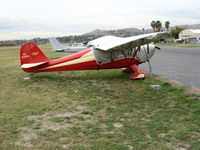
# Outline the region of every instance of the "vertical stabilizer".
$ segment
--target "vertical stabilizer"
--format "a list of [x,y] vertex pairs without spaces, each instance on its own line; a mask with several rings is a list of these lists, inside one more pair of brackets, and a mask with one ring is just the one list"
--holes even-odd
[[64,51],[66,46],[63,45],[59,42],[58,41],[56,38],[49,38],[49,41],[54,51]]
[[29,72],[34,72],[39,68],[43,67],[43,65],[46,65],[49,61],[48,59],[35,43],[27,43],[23,45],[22,44],[20,51],[20,55],[21,67],[24,71]]

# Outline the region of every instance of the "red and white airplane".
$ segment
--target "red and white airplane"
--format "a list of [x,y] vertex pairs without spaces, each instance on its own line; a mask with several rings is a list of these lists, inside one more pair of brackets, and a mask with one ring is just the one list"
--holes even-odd
[[152,33],[146,34],[130,37],[125,38],[110,36],[106,36],[98,38],[87,43],[91,46],[91,47],[64,57],[58,59],[52,60],[48,59],[35,43],[27,43],[21,46],[20,55],[21,64],[21,68],[26,72],[30,73],[47,72],[63,71],[78,70],[94,70],[105,69],[126,68],[122,71],[127,72],[134,72],[134,74],[129,78],[134,79],[145,79],[147,73],[141,72],[137,69],[138,65],[147,61],[153,56],[157,47],[149,43],[153,42],[164,37],[167,34],[162,32],[158,32],[156,33]]

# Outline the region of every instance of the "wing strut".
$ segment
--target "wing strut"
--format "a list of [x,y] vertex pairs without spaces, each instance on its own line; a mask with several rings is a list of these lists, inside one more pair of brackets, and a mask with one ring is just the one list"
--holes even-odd
[[121,51],[124,56],[125,59],[127,64],[127,67],[130,67],[135,57],[138,52],[139,50],[140,52],[140,46],[136,48],[134,48],[134,51],[131,61],[129,62],[126,56],[126,53],[125,55],[123,48]]
[[134,52],[136,53],[134,53],[132,58],[130,64],[132,64],[132,62],[137,54],[140,50],[140,46],[136,47],[138,48],[134,48]]

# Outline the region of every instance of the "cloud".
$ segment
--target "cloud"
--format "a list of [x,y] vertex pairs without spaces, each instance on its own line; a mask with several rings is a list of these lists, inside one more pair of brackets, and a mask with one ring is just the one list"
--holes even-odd
[[1,40],[16,40],[25,39],[40,38],[56,37],[62,36],[73,35],[78,35],[78,33],[74,33],[70,32],[71,33],[59,32],[48,32],[42,31],[44,32],[40,31],[41,32],[37,31],[28,31],[24,32],[20,31],[21,32],[13,32],[5,33],[1,34],[0,39]]
[[197,0],[187,0],[183,1],[179,0],[156,0],[152,1],[146,0],[135,1],[131,0],[103,0],[99,1],[95,0],[75,0],[71,1],[61,0],[53,0],[49,1],[45,0],[36,0],[32,1],[18,0],[19,1],[5,0],[7,1],[2,1],[0,7],[1,11],[0,18],[0,38],[3,39],[2,34],[12,35],[12,38],[15,38],[13,33],[17,33],[20,34],[16,37],[28,37],[23,33],[29,33],[31,38],[34,34],[30,34],[33,33],[37,32],[38,37],[40,32],[42,37],[44,32],[46,35],[52,33],[76,33],[78,34],[88,32],[97,28],[104,29],[112,29],[132,27],[136,27],[140,29],[145,28],[151,28],[149,23],[153,20],[160,20],[164,23],[166,21],[170,21],[172,25],[189,24],[195,24],[199,23],[200,13],[200,7]]

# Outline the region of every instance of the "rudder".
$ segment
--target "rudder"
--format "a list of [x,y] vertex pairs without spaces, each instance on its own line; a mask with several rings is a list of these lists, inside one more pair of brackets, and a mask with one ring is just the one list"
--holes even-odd
[[42,65],[47,63],[48,61],[48,59],[35,43],[26,43],[21,46],[20,53],[21,68],[25,71],[28,72],[35,72],[35,69]]

